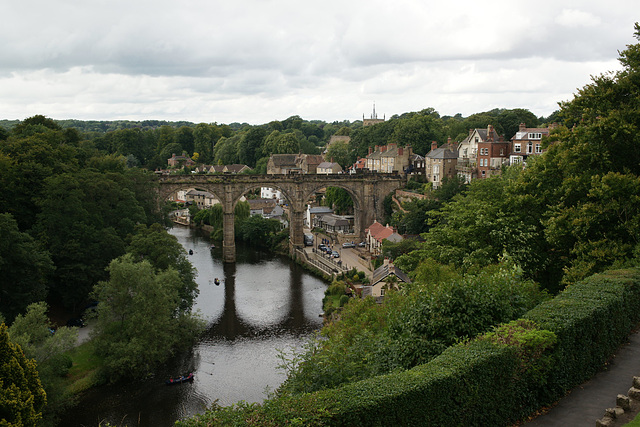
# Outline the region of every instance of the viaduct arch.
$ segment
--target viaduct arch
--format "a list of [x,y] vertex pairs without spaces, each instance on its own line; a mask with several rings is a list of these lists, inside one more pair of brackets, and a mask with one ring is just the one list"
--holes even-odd
[[354,203],[354,228],[362,235],[366,226],[377,220],[381,220],[384,214],[383,201],[386,195],[404,186],[406,181],[403,176],[394,174],[365,173],[352,175],[348,174],[318,175],[314,174],[268,175],[159,175],[159,197],[161,201],[167,200],[169,196],[179,190],[194,187],[210,192],[221,202],[223,210],[223,261],[229,263],[235,262],[234,208],[236,204],[247,191],[259,187],[268,187],[280,189],[290,205],[290,238],[289,247],[291,255],[295,257],[296,250],[304,247],[303,226],[304,214],[308,200],[320,189],[328,187],[341,187],[350,194]]

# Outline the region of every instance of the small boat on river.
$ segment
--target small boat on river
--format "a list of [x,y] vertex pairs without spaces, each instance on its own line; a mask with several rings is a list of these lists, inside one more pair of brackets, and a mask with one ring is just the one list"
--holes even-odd
[[189,255],[193,255],[193,250],[191,249],[189,249]]
[[214,281],[215,285],[218,286],[220,285],[220,280],[217,278],[215,278]]
[[172,385],[179,384],[187,382],[190,382],[194,380],[194,375],[193,373],[189,373],[188,375],[175,378],[171,378],[165,381],[166,386],[167,385]]

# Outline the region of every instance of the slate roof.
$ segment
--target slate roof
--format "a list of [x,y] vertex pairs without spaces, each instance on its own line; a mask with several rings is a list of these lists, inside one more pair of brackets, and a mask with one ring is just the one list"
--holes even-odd
[[272,154],[271,157],[274,165],[279,167],[284,166],[296,166],[297,154]]
[[446,145],[430,151],[426,156],[426,157],[434,159],[458,159],[458,151],[449,149]]
[[382,281],[391,275],[395,275],[399,281],[406,283],[411,283],[410,279],[403,271],[396,267],[392,264],[384,264],[373,271],[371,286],[372,286]]

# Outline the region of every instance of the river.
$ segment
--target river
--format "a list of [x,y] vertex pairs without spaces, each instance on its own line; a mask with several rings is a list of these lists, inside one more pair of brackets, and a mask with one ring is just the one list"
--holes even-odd
[[[199,294],[194,309],[199,310],[208,323],[207,330],[190,352],[176,357],[159,369],[154,377],[143,381],[93,388],[83,395],[78,405],[66,414],[60,426],[97,426],[101,421],[117,426],[172,426],[176,420],[202,412],[215,401],[224,406],[240,401],[259,402],[265,398],[265,391],[277,388],[285,378],[285,373],[276,367],[282,362],[278,357],[279,351],[300,347],[308,337],[321,327],[322,321],[319,315],[326,284],[285,257],[262,252],[242,245],[237,246],[237,263],[224,265],[221,261],[221,249],[210,250],[210,243],[191,229],[177,226],[170,231],[188,251],[193,251],[189,258],[198,271]],[[171,386],[163,385],[166,378],[189,372],[195,372],[195,382]],[[218,277],[221,282],[218,287],[214,281]]]

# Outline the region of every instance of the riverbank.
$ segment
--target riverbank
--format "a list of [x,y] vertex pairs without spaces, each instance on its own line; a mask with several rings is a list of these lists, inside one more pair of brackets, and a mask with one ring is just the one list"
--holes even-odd
[[[266,396],[265,390],[275,390],[286,377],[286,373],[278,368],[281,363],[279,349],[285,351],[299,347],[322,326],[322,319],[318,317],[326,283],[283,256],[259,250],[239,242],[237,246],[237,262],[231,264],[222,262],[222,248],[218,246],[212,250],[207,234],[188,227],[177,226],[168,232],[177,238],[187,252],[194,251],[188,258],[198,272],[196,279],[200,291],[194,306],[209,323],[199,342],[188,351],[176,355],[164,365],[157,368],[153,376],[142,380],[90,388],[80,394],[79,404],[65,415],[60,425],[67,427],[96,425],[102,420],[113,425],[122,425],[124,420],[139,427],[172,427],[175,421],[201,413],[215,401],[224,406],[231,405],[242,400],[250,403],[263,401]],[[195,382],[167,388],[165,379],[194,371]],[[220,285],[214,283],[215,277],[220,279]]]

